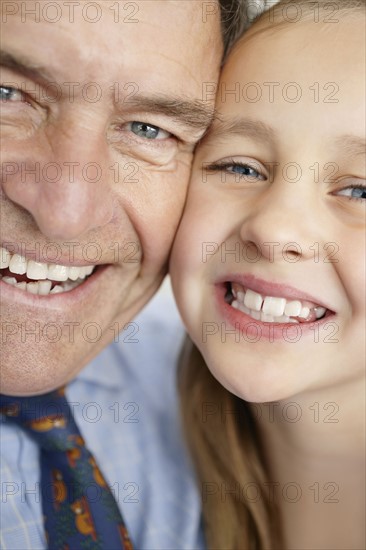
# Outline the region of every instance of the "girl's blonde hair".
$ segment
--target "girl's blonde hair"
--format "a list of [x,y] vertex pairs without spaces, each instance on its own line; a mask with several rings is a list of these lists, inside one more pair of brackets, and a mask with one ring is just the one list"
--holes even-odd
[[[245,550],[284,549],[284,544],[279,510],[271,492],[267,466],[252,410],[249,404],[230,393],[212,376],[197,348],[187,339],[180,359],[180,392],[185,430],[195,464],[200,486],[205,530],[208,547],[214,550]],[[271,27],[275,29],[290,23],[287,9],[294,5],[301,9],[301,19],[297,23],[309,21],[316,15],[315,8],[319,9],[318,14],[329,15],[327,6],[338,6],[336,17],[359,13],[365,9],[365,0],[291,0],[282,0],[257,18],[260,23],[258,33]]]
[[275,504],[270,497],[271,493],[268,489],[267,469],[256,428],[255,422],[248,404],[225,389],[211,374],[197,348],[187,339],[182,352],[180,364],[180,385],[182,409],[186,435],[197,471],[201,496],[205,531],[208,548],[218,550],[246,550],[270,548],[282,548],[279,515]]

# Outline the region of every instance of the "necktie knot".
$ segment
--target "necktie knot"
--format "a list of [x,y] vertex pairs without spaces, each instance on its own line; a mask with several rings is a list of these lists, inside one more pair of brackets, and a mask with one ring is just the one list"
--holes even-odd
[[85,446],[84,441],[74,420],[71,409],[67,401],[64,388],[43,395],[26,397],[16,397],[0,395],[0,411],[9,421],[22,427],[40,447],[42,498],[42,504],[50,549],[72,548],[74,550],[110,550],[115,549],[132,550],[132,544],[116,502],[108,485],[93,456]]
[[84,442],[76,425],[72,415],[70,407],[65,396],[65,389],[61,388],[47,394],[36,396],[17,397],[0,395],[0,412],[6,416],[10,422],[16,423],[24,429],[38,444],[42,448],[48,451],[65,451],[84,446]]

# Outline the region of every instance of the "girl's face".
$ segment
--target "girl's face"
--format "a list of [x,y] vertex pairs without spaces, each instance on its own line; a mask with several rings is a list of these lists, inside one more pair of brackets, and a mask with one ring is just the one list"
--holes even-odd
[[363,22],[352,17],[341,20],[338,24],[312,23],[292,24],[256,35],[252,31],[236,46],[224,69],[219,86],[217,103],[218,117],[197,151],[186,208],[172,254],[171,274],[178,305],[190,335],[202,353],[211,371],[226,388],[248,401],[272,401],[361,379],[364,375],[365,357],[365,121],[363,44],[365,40]]

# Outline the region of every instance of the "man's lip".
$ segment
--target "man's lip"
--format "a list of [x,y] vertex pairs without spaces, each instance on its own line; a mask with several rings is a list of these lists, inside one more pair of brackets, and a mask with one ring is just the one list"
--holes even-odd
[[250,274],[227,274],[216,281],[216,285],[221,285],[235,282],[260,294],[265,296],[269,296],[283,298],[290,300],[309,301],[323,307],[332,312],[334,312],[330,306],[321,299],[315,296],[287,284],[270,282]]

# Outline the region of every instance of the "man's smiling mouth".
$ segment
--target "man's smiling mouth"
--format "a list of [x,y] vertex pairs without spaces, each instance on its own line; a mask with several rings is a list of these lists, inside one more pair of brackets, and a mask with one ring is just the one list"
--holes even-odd
[[306,300],[291,300],[281,297],[264,296],[236,282],[228,282],[226,285],[227,291],[224,300],[234,308],[242,312],[257,321],[269,323],[306,323],[318,321],[324,318],[329,310],[321,306]]
[[83,283],[86,278],[91,275],[97,266],[96,265],[80,266],[68,266],[56,264],[41,263],[24,257],[18,254],[12,254],[6,249],[0,246],[0,281],[32,294],[46,296],[50,294],[57,294],[67,292],[72,290]]

